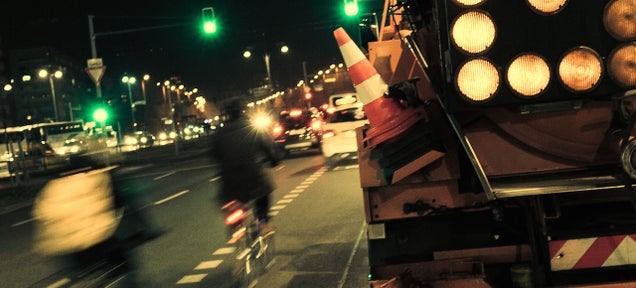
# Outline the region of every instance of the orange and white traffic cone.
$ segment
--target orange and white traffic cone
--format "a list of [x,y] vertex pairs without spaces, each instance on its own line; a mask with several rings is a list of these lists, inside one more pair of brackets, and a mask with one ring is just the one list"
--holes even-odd
[[416,123],[425,118],[425,115],[419,110],[412,107],[405,107],[401,105],[398,99],[383,97],[388,91],[388,86],[377,72],[375,68],[342,27],[334,30],[334,35],[338,43],[339,48],[352,80],[359,99],[364,104],[363,108],[371,126],[363,140],[366,143],[365,148],[370,149],[403,133]]

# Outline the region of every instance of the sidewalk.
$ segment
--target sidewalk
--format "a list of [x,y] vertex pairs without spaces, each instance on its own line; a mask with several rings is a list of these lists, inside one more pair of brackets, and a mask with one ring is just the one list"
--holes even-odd
[[[7,178],[0,179],[0,216],[25,207],[31,206],[36,195],[49,180],[56,178],[62,173],[71,170],[70,165],[60,165],[62,166],[51,167],[44,171],[31,172],[27,179],[23,174],[19,184],[15,179]],[[173,145],[158,146],[153,148],[121,153],[123,157],[119,157],[118,165],[138,165],[152,163],[159,160],[166,161],[175,161],[181,159],[186,159],[196,157],[200,157],[201,151],[205,146],[208,141],[204,139],[201,139],[196,141],[183,143],[177,154]]]

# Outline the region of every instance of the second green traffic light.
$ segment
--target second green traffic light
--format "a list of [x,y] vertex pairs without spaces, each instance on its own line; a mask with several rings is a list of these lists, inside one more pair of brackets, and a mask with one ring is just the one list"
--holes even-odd
[[357,0],[344,0],[344,11],[346,16],[354,16],[358,14],[359,10]]

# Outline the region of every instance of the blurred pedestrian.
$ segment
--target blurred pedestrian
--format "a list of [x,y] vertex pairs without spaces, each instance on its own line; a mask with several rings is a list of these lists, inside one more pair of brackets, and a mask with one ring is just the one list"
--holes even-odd
[[[59,178],[49,181],[36,197],[32,213],[36,221],[34,237],[34,247],[35,251],[61,260],[71,268],[71,276],[80,275],[92,275],[86,271],[93,268],[97,274],[108,271],[115,267],[107,276],[122,277],[118,287],[137,287],[138,281],[136,274],[137,266],[134,262],[133,248],[160,235],[146,216],[141,213],[139,203],[135,202],[133,197],[125,193],[127,185],[122,182],[120,173],[124,168],[116,165],[108,166],[97,157],[84,157],[81,161],[75,162],[77,169]],[[77,278],[82,282],[82,277]]]

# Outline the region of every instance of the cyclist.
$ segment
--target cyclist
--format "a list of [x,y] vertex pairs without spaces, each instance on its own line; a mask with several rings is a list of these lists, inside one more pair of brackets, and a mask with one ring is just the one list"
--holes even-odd
[[224,126],[218,129],[211,141],[213,159],[221,166],[221,190],[218,196],[221,206],[233,200],[237,200],[243,203],[248,203],[254,201],[254,211],[260,227],[270,229],[267,224],[269,219],[268,214],[270,203],[270,195],[275,188],[275,184],[271,176],[260,160],[263,156],[274,168],[279,162],[275,152],[273,139],[267,132],[259,131],[252,126],[248,117],[244,116],[242,101],[235,99],[225,106],[223,113],[225,118]]

